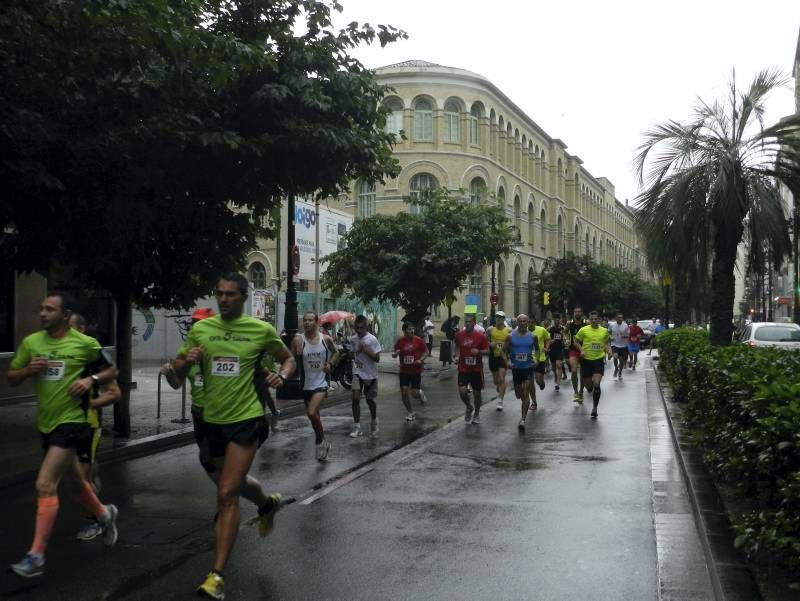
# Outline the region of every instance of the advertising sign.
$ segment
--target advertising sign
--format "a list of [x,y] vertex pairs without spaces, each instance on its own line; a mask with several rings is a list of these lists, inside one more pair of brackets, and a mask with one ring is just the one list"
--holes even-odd
[[[297,200],[295,204],[295,241],[299,250],[300,264],[298,278],[314,281],[315,275],[314,259],[316,246],[315,241],[317,224],[314,203]],[[353,216],[329,208],[322,202],[319,209],[319,240],[320,244],[319,255],[320,259],[337,250],[340,246],[342,236],[352,226]],[[324,273],[325,264],[320,264],[320,274]]]

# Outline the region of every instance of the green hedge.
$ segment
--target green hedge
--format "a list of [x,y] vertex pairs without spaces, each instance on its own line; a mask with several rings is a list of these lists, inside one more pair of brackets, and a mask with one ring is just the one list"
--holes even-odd
[[753,348],[740,344],[719,348],[710,347],[707,332],[680,328],[658,334],[659,363],[673,390],[675,400],[683,404],[685,419],[704,455],[706,465],[717,480],[735,484],[752,499],[755,510],[730,517],[738,535],[737,543],[750,553],[765,551],[797,573],[800,569],[800,352],[765,347]]

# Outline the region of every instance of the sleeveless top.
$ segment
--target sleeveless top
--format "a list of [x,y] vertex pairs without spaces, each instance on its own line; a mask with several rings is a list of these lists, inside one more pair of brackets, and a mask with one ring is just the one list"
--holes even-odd
[[324,344],[322,335],[320,332],[318,342],[312,343],[302,334],[300,334],[302,342],[302,362],[303,390],[315,390],[321,388],[328,389],[327,375],[323,369],[323,364],[328,360],[328,349]]
[[531,331],[527,331],[525,335],[519,334],[515,329],[511,334],[511,340],[509,354],[513,369],[527,369],[533,367],[533,359],[534,339]]

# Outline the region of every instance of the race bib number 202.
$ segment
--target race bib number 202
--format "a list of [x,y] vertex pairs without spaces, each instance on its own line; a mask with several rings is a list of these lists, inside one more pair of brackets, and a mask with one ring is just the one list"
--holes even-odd
[[240,371],[240,364],[238,356],[216,356],[212,358],[211,367],[211,375],[219,377],[234,377],[239,375]]

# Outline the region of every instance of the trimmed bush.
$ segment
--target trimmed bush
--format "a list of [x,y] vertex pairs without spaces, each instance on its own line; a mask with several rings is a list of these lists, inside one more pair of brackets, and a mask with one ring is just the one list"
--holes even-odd
[[797,573],[800,568],[800,383],[800,352],[767,347],[755,348],[737,344],[727,347],[711,348],[706,332],[679,328],[658,334],[659,362],[673,390],[675,400],[683,404],[685,421],[703,452],[706,465],[715,479],[735,485],[752,500],[753,511],[730,516],[738,535],[737,543],[749,553],[765,551]]

